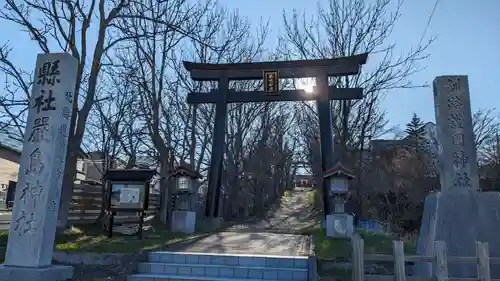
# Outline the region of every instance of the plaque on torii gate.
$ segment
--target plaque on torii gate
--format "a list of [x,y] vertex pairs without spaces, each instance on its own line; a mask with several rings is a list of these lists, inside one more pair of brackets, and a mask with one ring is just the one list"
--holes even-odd
[[279,71],[269,70],[265,71],[263,71],[263,75],[264,91],[268,94],[278,94],[279,88]]
[[[332,167],[334,163],[330,100],[351,100],[363,98],[363,88],[337,88],[328,84],[328,78],[358,74],[360,69],[367,61],[368,53],[358,55],[328,59],[281,61],[246,63],[214,64],[183,62],[185,69],[190,72],[191,78],[196,81],[219,81],[218,91],[189,93],[187,97],[187,104],[214,103],[216,107],[212,149],[208,178],[208,186],[205,215],[217,217],[219,213],[220,188],[227,118],[227,103],[254,102],[305,101],[316,101],[319,118],[321,151],[321,167],[324,172]],[[307,78],[305,77],[316,77],[316,92],[308,93],[304,90],[279,90],[279,79]],[[264,78],[264,91],[235,91],[229,89],[229,80],[260,80]],[[323,180],[322,187],[323,198],[327,198],[327,184]],[[324,206],[325,215],[329,213],[329,207],[326,199]]]

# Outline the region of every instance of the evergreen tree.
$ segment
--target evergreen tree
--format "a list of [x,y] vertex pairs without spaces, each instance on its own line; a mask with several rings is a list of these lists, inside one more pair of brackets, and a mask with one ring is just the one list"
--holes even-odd
[[410,122],[406,124],[406,128],[404,132],[408,134],[407,140],[412,140],[416,145],[422,145],[425,140],[425,131],[424,122],[414,113]]

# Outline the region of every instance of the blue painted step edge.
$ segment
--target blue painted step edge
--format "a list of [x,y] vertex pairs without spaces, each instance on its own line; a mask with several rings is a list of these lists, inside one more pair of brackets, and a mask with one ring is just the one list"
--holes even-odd
[[135,274],[127,277],[127,281],[179,281],[183,280],[204,281],[275,281],[277,280],[261,279],[250,279],[246,278],[242,279],[236,279],[232,277],[231,278],[217,277],[192,276],[171,275],[154,274]]
[[140,269],[143,265],[144,267],[151,266],[162,266],[167,267],[165,266],[180,267],[192,267],[199,268],[203,267],[208,268],[220,268],[243,269],[253,269],[257,270],[276,271],[282,271],[284,270],[288,271],[305,272],[309,271],[305,268],[294,268],[274,267],[256,266],[234,265],[225,265],[203,264],[180,264],[172,263],[150,262],[142,262],[138,264]]

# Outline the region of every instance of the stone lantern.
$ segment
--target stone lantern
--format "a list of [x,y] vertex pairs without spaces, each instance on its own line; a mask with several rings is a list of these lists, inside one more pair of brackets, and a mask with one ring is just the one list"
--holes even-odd
[[195,209],[197,197],[196,197],[199,186],[199,180],[202,176],[186,164],[182,164],[170,171],[169,178],[172,184],[175,188],[172,194],[173,205],[172,222],[172,232],[193,233],[195,230],[196,214]]
[[355,178],[352,172],[346,168],[339,162],[332,168],[325,172],[323,177],[328,183],[328,203],[331,212],[326,216],[326,228],[327,236],[334,237],[347,237],[351,236],[354,230],[353,220],[353,216],[345,213],[344,208],[347,198],[349,186],[349,181]]

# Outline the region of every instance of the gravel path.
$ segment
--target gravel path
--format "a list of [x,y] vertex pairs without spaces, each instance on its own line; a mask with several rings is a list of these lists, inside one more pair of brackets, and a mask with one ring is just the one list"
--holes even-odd
[[265,218],[261,220],[235,225],[228,228],[224,231],[243,232],[247,231],[254,232],[292,233],[300,233],[304,229],[311,226],[316,222],[313,219],[315,216],[310,207],[308,200],[308,195],[311,189],[307,188],[296,188],[291,192],[291,196],[283,197],[280,207],[275,210],[269,212]]

